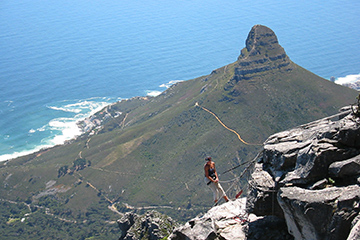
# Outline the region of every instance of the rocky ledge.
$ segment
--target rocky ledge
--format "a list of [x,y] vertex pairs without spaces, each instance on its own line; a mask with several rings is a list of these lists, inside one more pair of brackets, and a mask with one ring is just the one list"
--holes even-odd
[[167,237],[173,230],[178,224],[169,217],[165,215],[155,211],[149,211],[144,214],[140,215],[135,213],[129,212],[123,215],[122,218],[117,221],[119,227],[121,231],[121,235],[120,240],[134,240],[143,239],[154,240],[163,239]]
[[247,211],[259,215],[275,215],[286,220],[288,231],[296,239],[360,239],[359,229],[360,193],[360,119],[353,114],[350,108],[344,108],[340,114],[309,123],[290,130],[278,133],[271,136],[266,140],[262,154],[256,165],[250,181],[250,191],[248,196]]
[[341,110],[339,114],[313,122],[271,136],[264,142],[264,148],[256,162],[249,181],[249,189],[246,204],[244,199],[229,202],[217,207],[213,208],[203,216],[195,218],[184,225],[175,229],[169,238],[174,240],[197,239],[321,239],[344,239],[351,240],[360,239],[360,120],[349,107]]
[[244,232],[246,218],[245,205],[245,199],[240,199],[235,201],[230,201],[222,205],[211,208],[205,215],[197,217],[188,222],[184,225],[180,227],[176,228],[170,236],[169,239],[174,240],[197,239],[244,239],[245,235],[245,230]]

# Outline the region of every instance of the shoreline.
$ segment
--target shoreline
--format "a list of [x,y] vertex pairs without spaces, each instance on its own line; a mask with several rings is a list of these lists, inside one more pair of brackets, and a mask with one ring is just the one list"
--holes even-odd
[[[126,101],[139,98],[155,97],[159,95],[164,92],[156,91],[148,91],[146,96],[137,96],[130,98],[123,99],[117,100],[113,102],[108,103],[102,106],[97,110],[92,111],[89,115],[74,122],[73,124],[77,126],[78,133],[73,134],[71,137],[67,138],[59,143],[39,145],[32,149],[23,151],[0,155],[0,163],[5,163],[18,158],[33,154],[39,153],[40,155],[46,151],[54,147],[63,145],[68,144],[85,134],[96,134],[91,132],[96,128],[101,127],[107,119],[119,117],[123,113],[117,112],[113,115],[110,114],[108,110],[113,105],[118,103],[122,101]],[[360,74],[353,74],[340,78],[343,82],[339,82],[337,78],[335,81],[336,84],[348,87],[360,91]],[[175,84],[185,80],[174,80],[162,85],[161,87],[166,87],[166,89]],[[57,138],[65,135],[55,135],[50,141],[50,142]],[[100,119],[100,118],[96,115],[100,113],[104,117]],[[83,100],[87,101],[88,99]]]
[[[117,103],[124,99],[113,102],[109,103],[102,106],[98,110],[90,112],[89,115],[83,118],[79,119],[72,123],[72,127],[65,128],[61,130],[62,133],[58,135],[54,135],[48,142],[48,143],[35,146],[34,148],[21,151],[17,151],[9,154],[0,155],[0,163],[4,163],[25,156],[39,153],[40,155],[44,152],[54,147],[64,145],[76,140],[78,138],[87,133],[86,129],[95,126],[91,122],[85,126],[81,126],[81,123],[91,118],[98,113],[109,106]],[[74,131],[74,126],[76,126],[76,131],[70,137],[69,134],[65,135],[63,132],[69,130]],[[64,138],[58,142],[54,139],[59,139]],[[53,142],[53,144],[50,143]]]
[[[147,96],[138,96],[130,98],[118,100],[114,102],[109,103],[103,106],[97,110],[92,111],[89,115],[74,122],[73,124],[77,126],[78,134],[76,133],[70,137],[64,140],[60,143],[37,145],[34,149],[21,151],[22,152],[15,152],[11,154],[6,154],[0,155],[0,163],[6,165],[9,161],[29,155],[33,155],[40,156],[45,152],[55,147],[64,145],[69,144],[81,137],[87,134],[90,136],[96,134],[96,132],[101,130],[102,127],[108,120],[116,118],[122,115],[124,113],[117,111],[112,111],[111,108],[114,105],[122,102],[140,98],[145,99],[154,97],[149,95]],[[52,140],[53,140],[60,135],[56,135]]]

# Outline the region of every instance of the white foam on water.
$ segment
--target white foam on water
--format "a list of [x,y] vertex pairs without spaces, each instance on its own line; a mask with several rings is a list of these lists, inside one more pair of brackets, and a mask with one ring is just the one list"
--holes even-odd
[[183,80],[172,80],[167,83],[159,85],[161,86],[159,87],[163,87],[168,88],[177,83],[180,82],[185,81]]
[[0,162],[12,159],[23,156],[39,151],[46,148],[52,147],[52,145],[40,145],[30,150],[27,150],[19,152],[15,152],[11,154],[5,154],[0,156]]
[[[172,80],[167,83],[162,84],[158,87],[169,89],[168,88],[177,83],[180,82],[185,81],[183,80]],[[147,90],[146,93],[147,96],[155,97],[161,94],[162,92],[163,91],[155,90]]]
[[77,114],[72,117],[62,117],[53,119],[49,122],[47,127],[49,131],[56,132],[60,132],[45,141],[53,145],[57,145],[62,144],[66,141],[74,138],[78,136],[82,133],[80,128],[78,127],[77,123],[94,114],[113,102],[106,101],[102,101],[106,99],[93,98],[91,99],[81,100],[74,103],[70,103],[58,108],[59,109],[63,109],[64,112],[72,112]]
[[21,151],[17,151],[13,153],[9,154],[0,155],[0,161],[3,161],[27,155],[38,151],[44,149],[63,144],[67,141],[73,139],[82,134],[81,130],[78,126],[77,123],[94,114],[102,109],[108,105],[120,99],[98,98],[90,98],[90,99],[71,101],[65,101],[55,104],[52,106],[47,106],[48,109],[59,112],[64,112],[65,117],[58,117],[51,120],[45,125],[36,129],[32,128],[28,131],[29,135],[36,134],[36,132],[49,132],[48,136],[42,139],[40,144],[32,148]]
[[34,133],[37,131],[33,129],[30,129],[29,132],[29,134]]
[[344,84],[358,82],[356,81],[360,81],[360,74],[351,74],[353,75],[348,75],[344,77],[340,77],[335,80],[335,83],[342,85]]
[[73,109],[72,111],[72,109],[68,109],[63,107],[55,107],[51,106],[48,108],[55,110],[67,112],[71,112],[78,113],[82,110],[77,109]]
[[153,90],[155,91],[147,91],[147,95],[146,93],[147,96],[155,97],[161,94],[163,92],[159,91]]
[[48,142],[52,145],[57,145],[65,143],[65,141],[70,140],[78,136],[82,133],[80,129],[77,125],[77,121],[74,117],[73,119],[69,118],[59,118],[61,119],[56,119],[52,120],[49,124],[50,130],[54,131],[52,130],[60,131],[61,133],[56,135],[47,141]]

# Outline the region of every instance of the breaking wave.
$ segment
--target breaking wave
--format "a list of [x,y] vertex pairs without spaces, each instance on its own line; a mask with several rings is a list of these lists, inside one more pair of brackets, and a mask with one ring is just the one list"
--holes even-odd
[[[29,142],[33,144],[27,144],[21,151],[15,150],[14,146],[9,145],[8,149],[14,149],[13,153],[0,155],[0,161],[3,161],[26,155],[57,145],[63,144],[67,141],[73,139],[82,133],[77,124],[80,121],[94,114],[113,102],[120,100],[121,99],[101,98],[91,98],[91,99],[68,101],[64,101],[57,103],[51,104],[44,109],[43,108],[43,114],[52,115],[56,116],[46,124],[35,128],[31,128],[28,132]],[[11,137],[7,135],[6,140],[11,139]]]
[[[166,88],[167,89],[173,85],[179,82],[185,81],[183,80],[172,80],[167,83],[162,84],[158,87],[162,88]],[[162,92],[163,91],[155,90],[147,90],[146,93],[147,96],[155,97],[161,94]]]
[[344,77],[340,77],[335,80],[335,83],[342,85],[345,84],[352,83],[360,81],[360,74],[354,74],[352,75],[348,75]]
[[159,85],[161,86],[159,87],[163,87],[168,88],[177,83],[180,82],[185,81],[183,80],[172,80],[167,83]]

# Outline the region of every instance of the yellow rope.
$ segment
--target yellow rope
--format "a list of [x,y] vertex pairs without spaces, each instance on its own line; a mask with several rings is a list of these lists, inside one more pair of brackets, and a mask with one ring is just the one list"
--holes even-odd
[[221,125],[228,130],[236,134],[239,140],[245,144],[248,145],[262,145],[260,144],[252,144],[248,143],[242,139],[240,135],[234,130],[226,126],[219,118],[216,114],[206,108],[199,105],[197,101],[195,104],[195,106],[197,106],[201,108],[214,116]]

